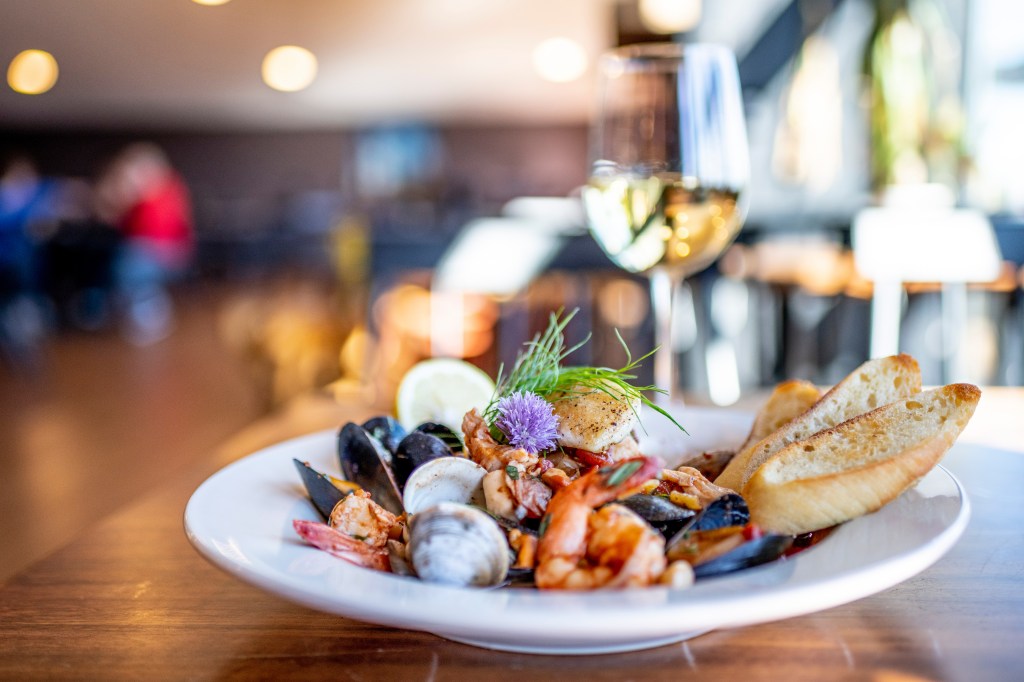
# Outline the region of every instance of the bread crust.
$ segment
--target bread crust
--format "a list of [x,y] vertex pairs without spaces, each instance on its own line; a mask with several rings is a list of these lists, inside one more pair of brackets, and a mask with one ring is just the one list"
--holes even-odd
[[811,408],[821,397],[821,392],[813,383],[802,380],[790,380],[778,384],[757,414],[750,432],[745,442],[738,448],[737,453],[742,451],[766,437]]
[[920,391],[921,385],[920,371],[916,360],[907,353],[866,361],[821,397],[810,409],[761,440],[741,450],[715,481],[716,485],[740,491],[759,467],[782,448],[883,405],[900,400]]
[[782,448],[760,466],[741,491],[750,508],[752,520],[768,532],[798,534],[831,526],[879,509],[905,491],[934,467],[957,438],[973,414],[982,392],[971,384],[951,384],[881,407]]

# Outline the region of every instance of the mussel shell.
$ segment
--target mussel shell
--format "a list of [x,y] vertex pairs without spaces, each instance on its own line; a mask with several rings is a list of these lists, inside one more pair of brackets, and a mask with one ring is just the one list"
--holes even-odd
[[362,427],[368,434],[379,442],[393,455],[402,439],[406,437],[407,431],[401,426],[397,420],[389,416],[378,416],[371,419],[362,424]]
[[696,515],[691,522],[684,527],[684,531],[702,531],[711,530],[733,526],[743,526],[749,523],[750,515],[748,507],[744,499],[739,494],[731,493],[714,500]]
[[636,494],[618,501],[618,502],[638,515],[667,538],[672,536],[688,521],[696,516],[696,512],[673,503],[664,497],[646,494]]
[[420,579],[429,582],[460,586],[492,586],[504,582],[509,569],[509,549],[504,533],[489,515],[477,508],[455,503],[442,503],[411,517],[408,557]]
[[704,452],[697,455],[688,460],[681,463],[677,469],[684,466],[693,468],[697,470],[706,478],[710,481],[714,481],[719,476],[736,454],[734,450],[718,450]]
[[760,565],[777,559],[785,553],[793,543],[793,536],[785,535],[766,535],[747,542],[733,550],[716,558],[694,567],[694,574],[696,578],[706,578]]
[[418,431],[414,431],[409,434],[399,443],[392,462],[392,468],[396,481],[400,488],[404,487],[411,473],[418,467],[432,460],[453,455],[452,451],[442,439],[434,435]]
[[327,476],[317,471],[304,462],[297,459],[293,459],[295,465],[312,502],[315,507],[325,520],[329,518],[335,505],[352,491],[343,491],[336,487]]
[[425,422],[416,427],[413,431],[430,434],[439,438],[446,443],[453,453],[457,453],[462,452],[464,448],[462,440],[459,435],[443,424],[432,422]]
[[338,454],[342,470],[346,479],[357,484],[369,493],[375,502],[396,515],[403,513],[401,494],[396,483],[389,464],[390,455],[380,442],[371,436],[359,425],[349,422],[340,430],[338,438]]
[[745,501],[739,494],[731,493],[714,500],[691,519],[685,522],[669,539],[666,545],[666,551],[670,553],[676,545],[687,540],[688,535],[695,532],[715,530],[732,526],[745,526],[749,521],[750,517],[749,510]]
[[485,503],[482,484],[486,469],[466,458],[454,457],[446,457],[432,460],[417,468],[407,481],[403,493],[403,504],[408,514],[413,515],[445,502],[471,504],[483,507]]

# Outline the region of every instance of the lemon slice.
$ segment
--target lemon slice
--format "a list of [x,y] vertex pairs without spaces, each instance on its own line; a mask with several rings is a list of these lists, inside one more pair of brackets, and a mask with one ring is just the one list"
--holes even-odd
[[465,413],[474,408],[484,409],[494,393],[495,384],[487,374],[473,365],[464,361],[450,358],[437,358],[423,361],[413,366],[404,376],[399,386],[396,399],[396,411],[399,422],[407,429],[412,429],[424,422],[431,421],[445,425],[456,433],[461,433],[461,425]]

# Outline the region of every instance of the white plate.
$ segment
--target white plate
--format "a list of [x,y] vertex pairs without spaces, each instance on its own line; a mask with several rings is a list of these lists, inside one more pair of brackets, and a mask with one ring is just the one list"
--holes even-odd
[[[293,439],[258,452],[228,466],[204,482],[193,495],[184,514],[188,539],[209,561],[250,584],[309,607],[369,622],[430,632],[454,640],[489,648],[519,652],[588,654],[635,650],[679,641],[713,629],[771,621],[822,610],[877,593],[926,569],[953,546],[966,527],[970,506],[961,485],[948,471],[937,467],[916,486],[878,512],[842,525],[821,543],[789,559],[704,581],[688,590],[674,591],[659,587],[615,592],[565,593],[518,589],[479,590],[445,587],[356,567],[303,543],[292,530],[293,518],[319,519],[298,478],[292,459],[307,461],[320,470],[338,472],[333,431]],[[647,451],[680,457],[685,453],[734,444],[745,437],[751,416],[731,411],[687,408],[681,416],[692,436],[676,433],[660,419],[648,418]]]

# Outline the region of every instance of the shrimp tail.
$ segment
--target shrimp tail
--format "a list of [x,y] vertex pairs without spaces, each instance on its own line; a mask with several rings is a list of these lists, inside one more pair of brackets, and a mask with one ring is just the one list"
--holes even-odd
[[293,527],[298,534],[310,544],[336,557],[362,567],[391,572],[387,550],[372,547],[325,524],[296,518],[293,522]]

